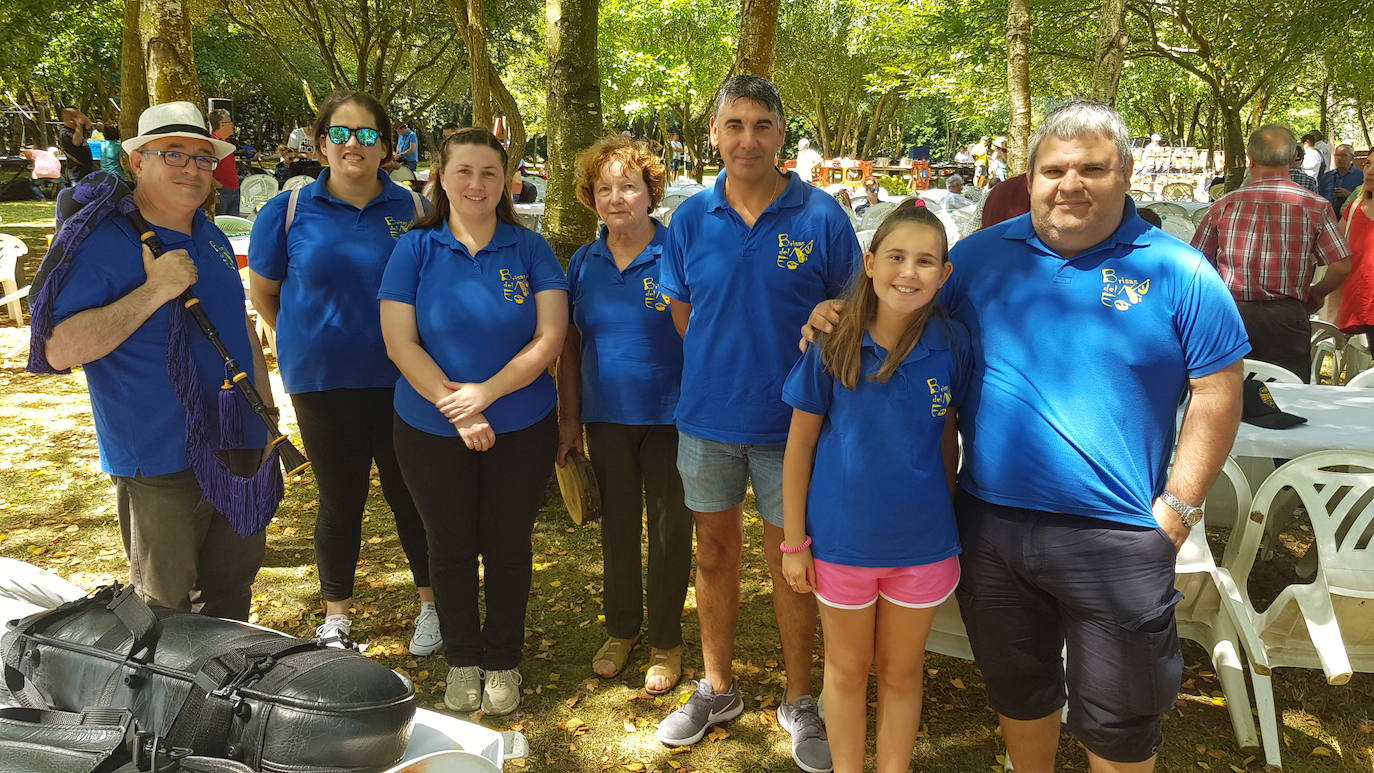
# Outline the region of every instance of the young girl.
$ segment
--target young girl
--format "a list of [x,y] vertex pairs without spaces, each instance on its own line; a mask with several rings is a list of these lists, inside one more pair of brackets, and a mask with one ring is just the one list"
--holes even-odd
[[796,591],[816,593],[824,632],[826,721],[835,773],[859,773],[865,769],[867,676],[875,659],[878,673],[877,769],[881,773],[908,771],[921,713],[924,644],[937,606],[951,594],[959,580],[958,541],[950,495],[957,455],[954,396],[962,395],[970,358],[967,331],[940,311],[935,298],[952,271],[943,224],[929,210],[906,202],[883,221],[846,296],[847,310],[833,333],[806,352],[787,378],[782,399],[794,408],[783,469],[784,518],[783,574]]

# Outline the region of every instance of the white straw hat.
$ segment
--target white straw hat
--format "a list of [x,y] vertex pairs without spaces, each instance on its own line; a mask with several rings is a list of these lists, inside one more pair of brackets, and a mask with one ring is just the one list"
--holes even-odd
[[138,123],[138,135],[122,142],[123,151],[131,154],[148,142],[167,137],[181,137],[208,141],[213,147],[215,156],[222,159],[235,152],[235,145],[212,137],[201,112],[194,104],[184,101],[177,101],[150,106],[140,115]]

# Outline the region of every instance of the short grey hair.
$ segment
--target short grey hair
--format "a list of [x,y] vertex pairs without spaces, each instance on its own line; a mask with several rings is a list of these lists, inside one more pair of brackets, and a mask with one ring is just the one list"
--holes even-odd
[[218,129],[224,122],[232,120],[229,111],[225,109],[215,109],[210,111],[207,117],[208,118],[209,128],[213,131]]
[[1343,143],[1336,146],[1335,150],[1339,150],[1343,148],[1349,150],[1353,154],[1355,150],[1352,144]]
[[1256,166],[1271,167],[1288,167],[1293,157],[1293,149],[1297,142],[1295,135],[1289,127],[1279,124],[1266,124],[1253,132],[1249,137],[1246,144],[1246,152]]
[[950,174],[946,179],[946,188],[950,184],[956,182],[956,181],[960,184],[964,184],[965,182],[961,175],[957,174]]
[[1123,171],[1132,161],[1130,132],[1121,114],[1110,106],[1089,100],[1075,99],[1059,105],[1050,111],[1032,137],[1027,167],[1033,172],[1040,145],[1048,136],[1063,140],[1075,139],[1086,136],[1102,136],[1111,140],[1116,146]]
[[782,98],[776,85],[768,79],[754,75],[738,75],[726,80],[717,93],[713,115],[718,116],[727,103],[740,99],[748,99],[772,111],[780,127],[785,125],[785,114]]

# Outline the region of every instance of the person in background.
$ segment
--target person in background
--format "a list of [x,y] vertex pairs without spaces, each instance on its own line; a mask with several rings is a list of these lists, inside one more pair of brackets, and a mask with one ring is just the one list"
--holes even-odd
[[[1326,200],[1292,181],[1289,174],[1295,143],[1291,129],[1270,123],[1250,134],[1246,149],[1252,181],[1213,204],[1198,227],[1191,243],[1216,266],[1237,304],[1250,341],[1252,358],[1284,367],[1304,382],[1310,379],[1311,329],[1308,314],[1321,308],[1326,296],[1343,284],[1350,272],[1350,251]],[[1320,282],[1312,282],[1317,265],[1328,267]]]
[[423,209],[421,200],[378,171],[391,135],[387,113],[371,94],[340,92],[323,102],[315,126],[315,143],[330,163],[317,180],[293,194],[270,199],[256,216],[249,248],[250,294],[255,309],[276,332],[278,361],[286,391],[290,395],[318,487],[319,504],[314,533],[315,556],[326,615],[315,636],[340,648],[354,642],[350,612],[362,537],[362,522],[374,464],[418,593],[420,610],[408,648],[413,655],[432,655],[442,644],[429,575],[426,531],[401,473],[393,444],[395,386],[399,373],[387,356],[374,299],[396,241]]
[[61,184],[62,172],[62,166],[60,161],[56,156],[56,148],[41,149],[43,148],[26,147],[20,153],[30,161],[31,167],[31,188],[36,199],[44,199],[54,194]]
[[[620,675],[640,637],[646,602],[648,611],[647,640],[652,650],[643,686],[654,696],[671,690],[681,678],[684,647],[681,620],[691,569],[693,518],[685,504],[677,462],[678,432],[673,422],[682,373],[682,341],[675,328],[667,299],[658,292],[658,278],[667,230],[650,216],[663,197],[667,172],[648,147],[613,135],[598,141],[577,157],[577,193],[579,200],[605,224],[596,240],[580,248],[569,261],[568,276],[572,320],[558,366],[560,429],[559,464],[586,439],[601,498],[604,579],[603,604],[608,638],[592,658],[592,670],[602,679]],[[641,545],[647,522],[648,539],[647,594],[643,591]]]
[[419,149],[418,136],[406,122],[402,122],[398,128],[394,155],[395,159],[408,168],[412,173],[416,171],[418,161]]
[[1345,215],[1343,229],[1352,254],[1351,262],[1352,266],[1351,276],[1342,288],[1336,324],[1347,335],[1368,334],[1374,331],[1374,189],[1367,189],[1361,186],[1352,198]]
[[980,189],[986,189],[988,181],[988,156],[990,152],[990,137],[982,136],[979,141],[969,148],[969,152],[973,159],[974,171],[974,186]]
[[819,153],[811,147],[810,139],[804,137],[798,140],[798,150],[796,172],[804,182],[812,182],[815,168],[822,163],[823,159]]
[[435,207],[400,238],[386,267],[380,290],[382,330],[388,353],[403,375],[396,385],[394,443],[404,477],[425,524],[444,653],[449,666],[444,704],[453,711],[505,715],[517,709],[521,698],[521,664],[532,575],[532,532],[558,447],[555,385],[548,369],[561,352],[568,322],[567,278],[547,241],[520,225],[507,189],[508,158],[503,144],[485,127],[458,131],[440,146],[435,168]]
[[64,185],[72,185],[96,169],[91,149],[88,143],[89,133],[93,128],[90,119],[74,106],[62,109],[62,124],[58,136],[58,145],[66,159],[63,168]]
[[102,170],[116,175],[128,182],[129,178],[121,163],[122,146],[120,129],[117,123],[111,122],[105,129],[105,139],[100,164]]
[[981,203],[980,219],[981,227],[985,228],[1031,211],[1031,205],[1028,176],[1024,173],[1011,178],[985,194]]
[[988,185],[994,187],[1007,180],[1009,176],[1009,167],[1007,159],[1007,141],[1005,137],[999,136],[993,142],[993,148],[989,162],[989,178]]
[[1300,164],[1301,170],[1315,181],[1328,169],[1328,164],[1324,155],[1317,145],[1322,136],[1320,132],[1312,131],[1303,136],[1301,140],[1301,145],[1303,152],[1303,159]]
[[1318,181],[1318,193],[1330,201],[1335,212],[1340,213],[1346,201],[1354,190],[1364,183],[1364,172],[1354,165],[1354,148],[1348,144],[1341,144],[1336,147],[1333,154],[1334,166],[1321,176]]
[[869,176],[863,180],[864,197],[854,208],[855,214],[861,214],[871,206],[878,203],[881,199],[882,190],[875,177]]
[[1294,154],[1289,164],[1288,176],[1293,182],[1314,193],[1318,193],[1318,184],[1316,179],[1308,174],[1303,167],[1305,152],[1303,145],[1299,144],[1295,146]]
[[[215,215],[240,215],[240,182],[232,154],[225,162],[216,167],[214,174],[214,184],[216,191]],[[218,139],[229,143],[235,132],[235,125],[228,110],[218,109],[210,111],[208,116],[211,132]]]

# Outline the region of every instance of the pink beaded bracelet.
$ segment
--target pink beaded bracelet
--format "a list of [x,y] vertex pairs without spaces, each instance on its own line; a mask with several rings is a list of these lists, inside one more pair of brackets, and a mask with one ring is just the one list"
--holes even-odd
[[802,543],[797,548],[789,548],[786,543],[785,539],[780,542],[779,547],[783,553],[793,554],[802,552],[809,548],[812,543],[812,538],[808,535]]

